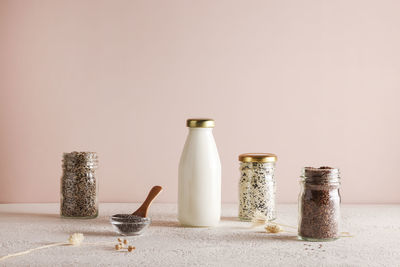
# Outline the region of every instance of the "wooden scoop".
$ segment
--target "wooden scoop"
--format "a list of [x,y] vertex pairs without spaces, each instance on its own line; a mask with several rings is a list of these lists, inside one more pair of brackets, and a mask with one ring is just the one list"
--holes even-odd
[[160,186],[154,186],[150,191],[146,199],[140,207],[133,213],[131,214],[141,217],[147,217],[147,215],[148,209],[152,202],[156,197],[162,190],[162,187]]

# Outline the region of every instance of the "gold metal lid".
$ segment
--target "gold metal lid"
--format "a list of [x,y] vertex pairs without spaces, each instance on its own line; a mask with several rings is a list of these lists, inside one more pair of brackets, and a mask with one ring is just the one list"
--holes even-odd
[[193,118],[191,119],[187,119],[187,124],[186,122],[187,127],[194,128],[211,128],[215,127],[215,122],[213,119],[199,118]]
[[239,155],[239,161],[244,162],[264,162],[262,163],[271,162],[275,162],[277,161],[277,157],[275,154],[267,153],[247,153]]

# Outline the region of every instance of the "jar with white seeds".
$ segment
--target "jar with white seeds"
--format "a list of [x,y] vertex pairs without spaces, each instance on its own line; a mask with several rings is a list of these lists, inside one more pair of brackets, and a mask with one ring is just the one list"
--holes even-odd
[[255,212],[263,214],[269,222],[276,219],[275,196],[276,198],[276,184],[274,176],[275,164],[277,157],[276,155],[268,153],[248,153],[239,155],[241,177],[239,183],[239,219],[243,221],[250,221],[254,216]]

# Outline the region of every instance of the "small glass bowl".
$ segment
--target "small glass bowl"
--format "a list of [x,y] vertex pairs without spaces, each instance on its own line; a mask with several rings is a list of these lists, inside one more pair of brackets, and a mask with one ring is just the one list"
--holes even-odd
[[127,214],[116,214],[111,217],[110,221],[115,231],[121,235],[125,236],[129,236],[138,235],[142,234],[146,228],[150,225],[151,221],[151,219],[146,217],[140,217],[135,215]]

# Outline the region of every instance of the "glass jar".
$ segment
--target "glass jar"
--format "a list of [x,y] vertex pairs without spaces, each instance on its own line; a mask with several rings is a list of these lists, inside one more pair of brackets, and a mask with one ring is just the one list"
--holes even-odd
[[301,191],[299,197],[299,212],[298,235],[299,239],[307,241],[330,241],[338,239],[340,236],[340,205],[341,199],[339,191],[340,183],[339,170],[331,167],[321,167],[319,168],[305,167],[301,177]]
[[98,201],[97,197],[98,191],[98,182],[96,176],[96,171],[98,164],[97,154],[94,152],[72,152],[63,154],[63,165],[62,163],[63,173],[61,179],[60,213],[62,217],[83,218],[94,218],[98,216]]
[[239,182],[239,220],[248,221],[252,219],[256,212],[260,213],[265,216],[268,221],[276,219],[275,199],[276,193],[276,185],[274,177],[275,163],[277,159],[276,155],[268,153],[248,153],[239,155],[240,167],[241,176]]

